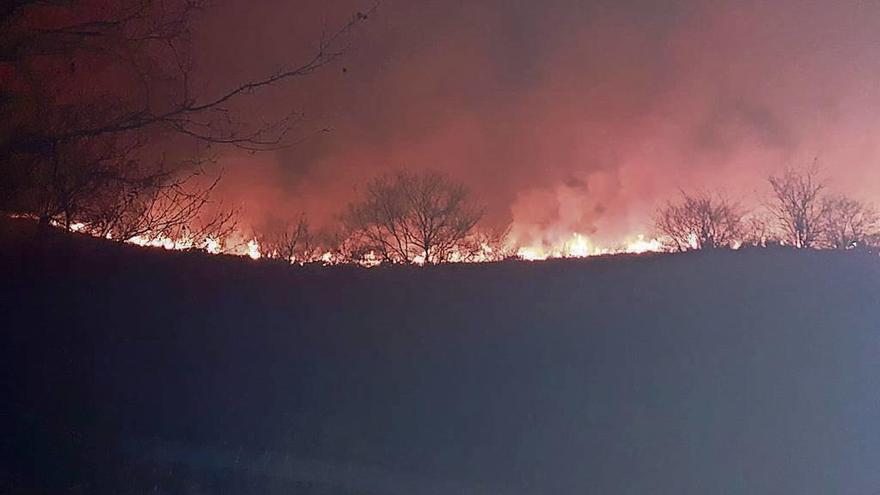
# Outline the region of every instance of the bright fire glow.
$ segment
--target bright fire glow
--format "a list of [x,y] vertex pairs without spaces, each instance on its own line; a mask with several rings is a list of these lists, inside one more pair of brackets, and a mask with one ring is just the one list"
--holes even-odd
[[256,260],[260,258],[261,254],[259,245],[256,239],[252,239],[247,242],[246,247],[246,255],[252,259]]
[[626,253],[639,254],[649,252],[659,252],[663,250],[662,242],[656,239],[645,240],[644,236],[640,234],[635,240],[626,244],[625,251]]
[[612,248],[601,247],[592,243],[588,237],[578,233],[575,233],[563,241],[549,246],[519,246],[516,251],[518,256],[525,260],[532,261],[556,258],[578,258],[614,254],[639,254],[649,252],[658,252],[663,250],[662,243],[656,239],[647,239],[641,234],[634,237],[619,246]]
[[[540,245],[517,245],[513,243],[508,246],[521,260],[534,261],[558,258],[580,258],[603,255],[629,253],[635,254],[663,251],[663,244],[657,239],[649,239],[640,234],[629,238],[616,247],[602,247],[597,245],[587,236],[580,233],[573,233],[558,242]],[[272,257],[271,253],[263,253],[257,240],[236,232],[226,239],[207,238],[198,243],[189,238],[175,239],[162,235],[152,236],[136,236],[126,242],[140,246],[161,248],[171,250],[201,250],[211,254],[225,254],[246,257],[256,260],[265,257]],[[478,253],[465,256],[460,253],[453,253],[448,261],[455,262],[485,262],[494,260],[492,247],[484,244]],[[367,254],[361,265],[369,267],[380,265],[382,260],[373,252]],[[327,251],[316,259],[323,264],[336,264],[340,263],[335,254]],[[88,232],[87,225],[80,223],[75,223],[70,226],[72,232]],[[414,261],[418,264],[423,264],[425,259],[419,258]]]

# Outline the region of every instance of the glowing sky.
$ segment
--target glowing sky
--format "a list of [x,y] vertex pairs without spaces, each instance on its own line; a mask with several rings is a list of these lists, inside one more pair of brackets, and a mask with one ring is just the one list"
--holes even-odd
[[[735,1],[571,0],[523,1],[390,0],[381,3],[369,22],[353,36],[346,60],[310,79],[281,87],[252,102],[254,115],[284,108],[299,108],[308,116],[301,132],[326,126],[334,129],[277,154],[225,156],[218,163],[226,170],[223,199],[241,204],[247,222],[257,226],[271,217],[290,218],[305,212],[318,223],[331,220],[364,181],[384,171],[402,167],[440,169],[467,184],[487,205],[487,224],[498,226],[513,221],[513,234],[522,242],[538,242],[579,232],[604,245],[649,230],[652,208],[680,188],[723,188],[732,196],[753,203],[765,192],[764,177],[786,165],[805,164],[817,156],[835,188],[873,202],[880,199],[880,3],[864,1]],[[260,1],[230,2],[207,17],[198,41],[200,68],[209,86],[254,70],[272,70],[281,60],[306,54],[324,26],[332,27],[369,3]]]

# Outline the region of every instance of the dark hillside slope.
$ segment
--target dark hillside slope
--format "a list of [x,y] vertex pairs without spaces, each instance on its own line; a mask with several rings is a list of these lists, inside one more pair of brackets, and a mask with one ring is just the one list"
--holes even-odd
[[426,268],[291,268],[246,260],[139,249],[61,235],[39,250],[7,226],[0,246],[3,395],[1,493],[89,493],[578,494],[875,494],[880,492],[880,259],[863,254],[766,250]]

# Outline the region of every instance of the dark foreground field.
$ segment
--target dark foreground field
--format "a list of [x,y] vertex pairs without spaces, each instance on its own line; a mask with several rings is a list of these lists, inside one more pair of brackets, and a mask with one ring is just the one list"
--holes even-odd
[[880,259],[864,254],[767,250],[411,269],[291,268],[245,260],[109,246],[102,242],[58,236],[39,249],[7,226],[0,242],[2,415],[0,493],[439,494],[799,494],[876,495],[880,490]]

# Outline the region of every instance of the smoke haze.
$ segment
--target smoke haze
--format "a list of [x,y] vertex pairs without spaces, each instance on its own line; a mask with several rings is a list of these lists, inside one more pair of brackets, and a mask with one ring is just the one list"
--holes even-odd
[[[395,169],[436,169],[464,182],[487,206],[486,226],[501,227],[512,222],[512,234],[519,243],[549,243],[577,232],[604,246],[650,230],[652,210],[680,188],[722,189],[749,205],[766,192],[765,176],[787,165],[803,165],[817,157],[833,187],[871,201],[880,193],[878,126],[874,111],[880,107],[880,3],[853,1],[679,1],[660,6],[654,1],[417,1],[383,1],[363,29],[352,35],[346,59],[315,76],[285,85],[253,101],[255,114],[295,109],[304,113],[297,146],[274,154],[223,156],[218,163],[225,171],[222,198],[242,206],[245,222],[256,227],[274,218],[293,218],[305,211],[318,224],[330,222],[372,176]],[[198,39],[197,52],[206,87],[255,71],[267,71],[286,58],[305,56],[323,32],[370,5],[354,2],[290,2],[264,0],[223,5],[204,20],[205,35]]]

